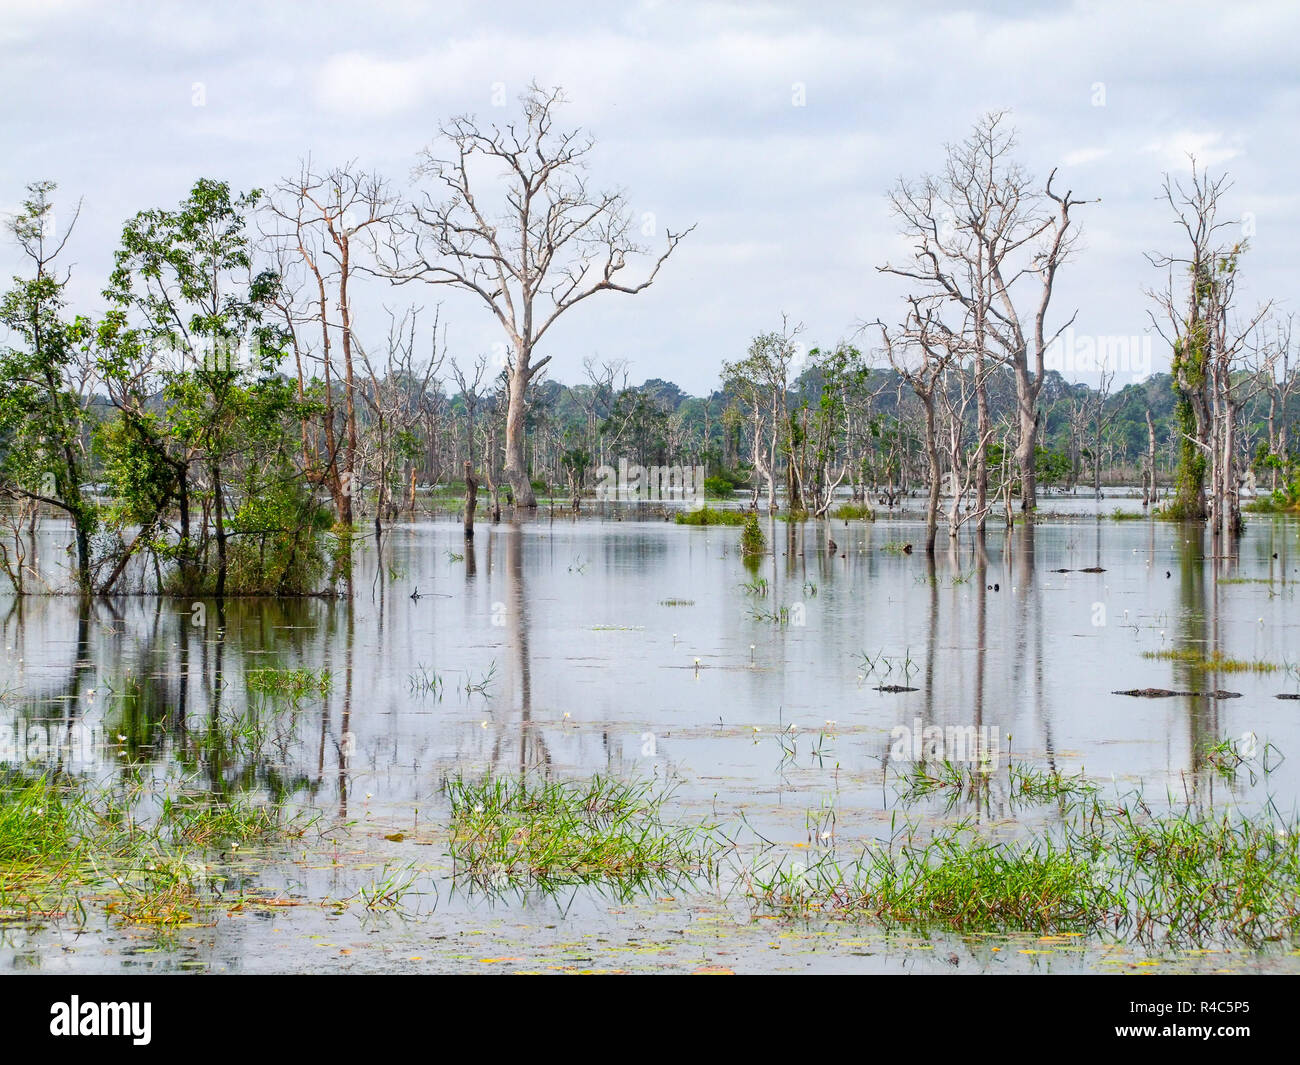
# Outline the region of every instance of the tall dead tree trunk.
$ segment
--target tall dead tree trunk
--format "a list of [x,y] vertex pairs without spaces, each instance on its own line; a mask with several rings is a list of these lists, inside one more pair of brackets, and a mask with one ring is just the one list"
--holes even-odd
[[[550,357],[536,358],[537,347],[559,316],[597,292],[637,293],[650,286],[667,258],[686,234],[666,230],[666,247],[639,282],[623,281],[625,268],[647,250],[632,237],[632,216],[622,193],[590,191],[585,176],[586,158],[594,144],[577,130],[555,130],[555,111],[565,101],[560,89],[545,90],[534,84],[521,96],[522,123],[487,127],[468,115],[455,118],[442,128],[440,144],[425,149],[419,171],[439,185],[446,198],[438,201],[428,194],[409,211],[402,239],[392,241],[387,270],[397,284],[413,280],[456,287],[474,293],[496,317],[507,337],[503,361],[509,369],[504,466],[518,507],[536,508],[525,452],[528,386]],[[494,201],[491,184],[482,182],[480,164],[487,164],[503,175]],[[652,236],[656,228],[653,216],[642,216],[640,234]]]

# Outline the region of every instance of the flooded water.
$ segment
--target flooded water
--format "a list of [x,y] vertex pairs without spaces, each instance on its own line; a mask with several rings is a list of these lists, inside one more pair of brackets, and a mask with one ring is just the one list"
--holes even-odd
[[[1146,953],[1134,946],[1094,939],[887,935],[858,924],[780,922],[758,915],[723,884],[622,899],[589,887],[555,895],[476,895],[451,877],[442,782],[449,776],[541,769],[560,779],[606,774],[665,782],[673,817],[736,826],[790,855],[826,845],[809,816],[834,809],[833,847],[888,838],[899,805],[890,785],[914,733],[931,726],[985,732],[1007,756],[1086,775],[1112,789],[1142,788],[1153,802],[1208,792],[1249,809],[1268,801],[1289,812],[1300,795],[1300,702],[1300,653],[1300,525],[1280,519],[1254,518],[1234,559],[1215,559],[1201,531],[1152,521],[1104,521],[1068,515],[949,551],[942,532],[936,561],[900,547],[922,542],[919,522],[767,524],[770,552],[753,570],[741,561],[737,528],[687,528],[659,521],[541,518],[516,525],[481,526],[472,548],[451,521],[400,524],[360,554],[352,598],[207,602],[128,597],[82,605],[71,596],[1,600],[0,761],[59,767],[97,782],[179,776],[219,792],[269,796],[318,813],[318,831],[270,855],[223,855],[220,877],[231,885],[255,884],[268,902],[167,932],[130,927],[106,918],[0,925],[0,967],[49,970],[200,969],[227,971],[510,969],[515,970],[1092,970],[1157,964],[1180,969],[1300,969],[1293,951]],[[328,691],[308,693],[286,710],[260,702],[248,675],[269,668],[329,671]],[[1272,760],[1269,771],[1220,780],[1205,763],[1206,746],[1247,735]],[[344,902],[394,870],[410,870],[409,913],[374,915]],[[1276,665],[1271,671],[1220,673],[1143,654],[1185,649]],[[973,814],[1013,833],[1017,820],[996,791]],[[1145,687],[1204,693],[1140,699],[1113,693]],[[938,807],[920,812],[937,823],[950,815]]]

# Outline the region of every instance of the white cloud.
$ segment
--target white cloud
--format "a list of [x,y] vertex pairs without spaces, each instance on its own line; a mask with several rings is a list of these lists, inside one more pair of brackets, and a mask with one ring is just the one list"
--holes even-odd
[[430,81],[427,64],[420,60],[405,61],[384,59],[357,52],[347,52],[330,57],[322,66],[316,78],[316,96],[322,106],[334,111],[356,116],[390,116],[406,110],[417,104],[428,90]]
[[1166,170],[1190,170],[1192,158],[1200,168],[1217,166],[1241,155],[1243,150],[1238,136],[1225,141],[1225,134],[1218,132],[1204,132],[1182,131],[1149,143],[1144,147],[1143,151],[1157,156]]
[[1099,147],[1093,147],[1074,150],[1065,154],[1062,161],[1065,166],[1080,166],[1095,162],[1110,155],[1112,149]]

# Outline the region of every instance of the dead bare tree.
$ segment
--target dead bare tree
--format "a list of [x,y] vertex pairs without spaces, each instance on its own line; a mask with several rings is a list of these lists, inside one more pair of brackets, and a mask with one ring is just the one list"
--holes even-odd
[[922,408],[924,419],[924,442],[928,471],[928,494],[926,512],[926,552],[930,557],[934,555],[943,473],[939,445],[938,400],[949,367],[960,350],[960,340],[935,313],[936,297],[909,297],[907,316],[902,326],[893,332],[879,319],[873,325],[880,333],[883,352],[889,364],[911,388]]
[[1300,389],[1300,361],[1296,357],[1293,345],[1293,330],[1294,314],[1274,318],[1266,341],[1272,352],[1274,372],[1269,378],[1269,406],[1267,423],[1270,476],[1270,491],[1277,491],[1279,470],[1286,470],[1289,462],[1289,414],[1292,398]]
[[[986,114],[963,143],[948,146],[944,175],[898,183],[890,197],[905,236],[913,241],[913,259],[906,267],[887,264],[879,270],[924,283],[928,294],[939,295],[962,317],[966,340],[973,349],[977,376],[988,358],[1011,368],[1016,383],[1018,432],[1015,452],[1020,476],[1022,509],[1032,510],[1036,503],[1035,449],[1039,422],[1038,400],[1043,385],[1046,353],[1074,317],[1050,333],[1047,322],[1058,270],[1069,258],[1078,232],[1072,230],[1071,210],[1085,201],[1054,191],[1054,169],[1041,192],[1034,191],[1032,180],[1013,158],[1017,133],[1006,122],[1006,111]],[[977,396],[979,439],[989,441],[987,397]],[[977,509],[983,509],[988,482],[982,474],[976,481]],[[951,309],[937,303],[932,309],[936,323]],[[1018,294],[1027,286],[1032,286],[1028,297]],[[985,455],[979,456],[979,467],[986,468]]]
[[[320,427],[325,440],[324,465],[308,470],[308,477],[329,487],[340,523],[350,525],[353,519],[352,483],[356,475],[358,442],[355,337],[350,291],[355,276],[368,268],[361,253],[375,251],[394,222],[398,203],[387,182],[376,174],[358,169],[354,162],[319,173],[308,158],[301,165],[298,174],[281,182],[268,202],[269,224],[263,229],[268,247],[277,251],[282,261],[302,263],[310,280],[312,311],[301,318],[301,327],[313,325],[320,330],[320,352],[314,356],[322,370],[324,413]],[[335,381],[341,370],[343,421],[340,435]],[[338,337],[341,367],[335,367],[334,338]],[[299,359],[304,351],[295,335],[294,352]]]
[[400,314],[390,313],[390,324],[385,361],[378,367],[358,340],[355,344],[360,365],[368,377],[368,386],[358,390],[367,411],[367,428],[358,466],[374,481],[377,495],[374,521],[376,533],[381,532],[383,519],[394,517],[398,510],[393,501],[393,486],[399,464],[408,457],[402,443],[411,437],[413,427],[423,421],[445,354],[445,345],[439,346],[439,318],[435,311],[430,354],[423,359],[417,352],[418,309],[408,309]]
[[[446,198],[440,200],[427,193],[405,216],[403,239],[391,243],[386,272],[397,283],[418,280],[467,290],[484,302],[505,330],[510,402],[506,416],[505,465],[517,505],[533,508],[536,503],[525,460],[524,445],[528,385],[551,356],[535,360],[536,349],[555,322],[573,307],[599,292],[639,293],[653,283],[661,267],[688,232],[666,231],[666,247],[637,282],[622,280],[630,262],[648,251],[633,237],[632,215],[621,192],[591,190],[586,177],[586,161],[594,142],[577,129],[556,130],[554,113],[566,101],[561,91],[532,85],[521,97],[522,121],[486,127],[470,115],[454,118],[440,130],[440,142],[423,150],[418,172],[433,181]],[[654,216],[642,216],[641,235],[654,235]]]

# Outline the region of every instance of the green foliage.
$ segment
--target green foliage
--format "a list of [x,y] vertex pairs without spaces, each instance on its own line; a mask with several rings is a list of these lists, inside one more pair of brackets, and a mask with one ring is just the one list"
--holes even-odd
[[1065,451],[1049,449],[1040,446],[1035,448],[1035,466],[1038,483],[1044,486],[1050,486],[1063,483],[1070,474],[1072,466],[1069,455]]
[[745,514],[743,530],[741,536],[741,546],[742,554],[749,557],[753,557],[763,554],[766,549],[766,537],[759,523],[757,512],[749,511]]
[[521,887],[554,888],[579,884],[650,885],[707,875],[712,871],[714,846],[706,829],[666,824],[660,812],[665,797],[644,783],[630,783],[599,776],[589,781],[569,781],[524,776],[510,778],[490,777],[474,782],[457,777],[443,785],[452,809],[450,847],[457,873],[490,890]]
[[834,519],[845,520],[873,520],[874,514],[870,507],[864,504],[844,503],[835,508],[831,515]]
[[674,517],[677,524],[697,526],[720,525],[743,525],[746,521],[744,512],[737,510],[722,510],[704,506],[697,509],[691,509],[679,510]]
[[91,330],[84,318],[68,321],[64,315],[67,274],[61,281],[55,274],[55,261],[72,227],[55,247],[46,242],[53,217],[52,182],[30,184],[27,198],[8,227],[32,266],[34,276],[13,278],[13,287],[0,298],[0,322],[13,344],[0,348],[0,494],[35,500],[64,511],[73,524],[77,556],[76,581],[83,592],[91,589],[91,540],[99,521],[97,508],[81,491],[82,476],[89,464],[85,455],[83,402],[87,399],[72,386],[74,378],[81,379],[78,362]]

